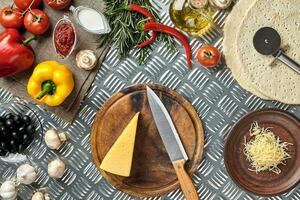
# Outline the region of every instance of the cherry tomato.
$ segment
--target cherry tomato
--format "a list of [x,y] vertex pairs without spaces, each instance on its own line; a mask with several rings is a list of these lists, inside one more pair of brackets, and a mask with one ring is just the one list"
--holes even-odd
[[16,28],[16,29],[20,28],[23,24],[23,16],[22,11],[18,8],[14,8],[11,6],[6,6],[8,7],[4,7],[0,12],[0,23],[6,28]]
[[61,10],[66,8],[66,7],[70,5],[71,1],[72,0],[45,0],[46,4],[52,8],[57,10]]
[[198,61],[201,65],[205,67],[210,68],[217,66],[220,61],[221,57],[221,55],[218,49],[210,45],[205,45],[199,48],[197,56]]
[[45,33],[49,28],[50,27],[50,23],[48,15],[44,12],[40,10],[36,9],[30,10],[32,11],[27,12],[24,18],[24,25],[27,31],[31,32],[33,34],[37,35],[41,35]]
[[13,0],[16,6],[21,9],[23,10],[27,10],[31,5],[32,10],[34,8],[36,8],[40,5],[41,1],[42,0]]

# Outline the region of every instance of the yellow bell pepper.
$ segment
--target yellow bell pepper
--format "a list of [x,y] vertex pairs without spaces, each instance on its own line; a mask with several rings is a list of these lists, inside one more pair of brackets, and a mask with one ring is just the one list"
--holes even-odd
[[45,61],[36,66],[31,77],[30,78],[27,87],[27,91],[29,95],[39,102],[45,104],[49,106],[57,106],[63,103],[66,98],[70,95],[74,87],[74,81],[72,73],[67,67],[55,61]]

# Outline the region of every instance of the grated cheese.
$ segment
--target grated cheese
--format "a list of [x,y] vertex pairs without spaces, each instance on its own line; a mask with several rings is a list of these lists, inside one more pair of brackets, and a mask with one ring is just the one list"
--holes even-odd
[[250,133],[251,138],[248,143],[245,136],[244,151],[245,156],[246,154],[246,158],[250,163],[252,169],[248,169],[257,173],[259,172],[268,170],[277,174],[279,174],[282,172],[278,166],[280,164],[285,164],[285,161],[292,157],[286,152],[288,149],[288,145],[293,145],[286,142],[282,142],[279,137],[276,137],[274,133],[268,128],[263,128],[259,127],[258,123],[255,122],[251,124]]

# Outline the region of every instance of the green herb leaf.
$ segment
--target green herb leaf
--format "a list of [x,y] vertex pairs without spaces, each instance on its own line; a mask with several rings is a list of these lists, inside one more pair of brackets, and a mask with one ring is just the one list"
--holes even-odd
[[[157,22],[159,22],[159,17],[157,11],[153,8],[148,0],[104,0],[106,5],[105,14],[109,22],[112,29],[110,33],[102,35],[97,41],[99,48],[104,46],[108,44],[113,44],[117,49],[122,58],[128,56],[130,50],[134,48],[137,44],[142,42],[146,40],[151,36],[149,31],[139,31],[137,26],[138,22],[145,20],[146,18],[139,13],[130,11],[122,9],[131,4],[137,4],[147,8],[149,12],[153,15]],[[177,50],[173,37],[170,36],[163,33],[158,33],[158,40],[162,42],[173,51]],[[152,51],[151,47],[149,45],[145,47],[138,50],[139,60],[140,64],[144,64]]]

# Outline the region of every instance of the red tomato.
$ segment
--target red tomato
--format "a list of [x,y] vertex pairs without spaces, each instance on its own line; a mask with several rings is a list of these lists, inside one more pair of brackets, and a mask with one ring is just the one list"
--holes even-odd
[[40,10],[36,9],[30,10],[32,11],[27,12],[24,18],[24,25],[27,31],[31,32],[32,34],[41,35],[45,33],[49,28],[50,27],[50,23],[48,15],[44,12]]
[[51,8],[59,10],[65,9],[66,7],[70,5],[71,1],[72,0],[45,0],[46,4],[50,6]]
[[205,45],[199,48],[197,56],[198,61],[201,65],[205,67],[210,68],[217,66],[220,61],[221,57],[221,55],[218,49],[210,45]]
[[14,8],[11,6],[6,6],[8,7],[4,7],[0,12],[0,23],[6,28],[16,28],[16,29],[20,28],[23,24],[23,16],[22,11],[18,8]]
[[41,1],[42,0],[13,0],[16,6],[21,9],[23,10],[27,10],[31,5],[32,10],[34,8],[36,8],[40,5]]

